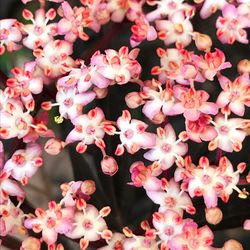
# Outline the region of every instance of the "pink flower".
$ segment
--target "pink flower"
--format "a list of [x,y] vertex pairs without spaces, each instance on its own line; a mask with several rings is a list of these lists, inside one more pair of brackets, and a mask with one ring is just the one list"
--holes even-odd
[[224,44],[233,44],[236,40],[241,43],[247,44],[248,43],[247,34],[246,30],[243,29],[246,28],[250,26],[250,21],[246,18],[238,13],[237,8],[232,4],[226,4],[222,9],[222,13],[223,17],[219,16],[216,22],[217,33],[216,33],[219,40]]
[[239,116],[243,116],[245,112],[245,104],[248,108],[250,105],[250,83],[249,74],[245,74],[238,77],[232,82],[226,77],[221,75],[218,78],[221,86],[223,90],[219,95],[216,102],[219,108],[224,108],[222,107],[228,106],[230,110],[234,113]]
[[37,60],[36,58],[37,65],[44,71],[45,76],[51,77],[52,78],[56,78],[69,71],[72,66],[74,65],[74,61],[73,60],[69,55],[71,55],[73,51],[72,50],[73,45],[70,43],[63,40],[54,40],[56,41],[51,41],[47,43],[43,49],[44,50],[38,49],[36,51]]
[[135,47],[139,45],[143,40],[152,41],[156,39],[157,37],[157,33],[154,27],[150,25],[148,21],[143,16],[135,20],[135,24],[131,27],[131,30],[133,34],[130,38],[130,43],[132,47]]
[[195,209],[190,198],[187,194],[187,193],[182,190],[180,190],[178,183],[171,179],[169,182],[165,183],[162,189],[164,190],[146,190],[148,197],[155,203],[160,205],[159,210],[159,212],[165,213],[164,212],[169,209],[178,213],[182,215],[184,210],[189,213],[191,214],[195,214]]
[[217,133],[217,135],[209,144],[209,150],[215,150],[217,147],[227,152],[240,151],[242,147],[242,143],[246,136],[246,132],[242,129],[250,125],[249,124],[249,120],[238,118],[234,118],[228,119],[227,115],[224,116],[220,114],[218,114],[215,118],[215,120],[210,122],[214,126]]
[[214,236],[213,233],[208,226],[204,226],[200,228],[198,228],[198,226],[195,222],[191,221],[190,222],[185,224],[183,228],[183,232],[180,234],[175,236],[169,241],[168,246],[170,249],[179,250],[187,249],[192,250],[211,250],[213,249],[211,245],[212,245]]
[[56,15],[56,11],[53,9],[51,9],[45,13],[44,9],[38,9],[35,13],[35,19],[32,14],[29,10],[25,9],[24,9],[23,13],[24,19],[32,21],[32,24],[29,24],[23,25],[22,29],[28,36],[23,39],[23,44],[30,49],[34,49],[41,46],[43,47],[52,40],[53,40],[53,37],[56,33],[56,23],[54,23],[48,24],[49,21],[54,19]]
[[102,54],[98,51],[92,56],[91,61],[91,66],[96,66],[96,70],[104,77],[111,80],[115,83],[120,84],[125,84],[130,81],[132,81],[140,75],[141,71],[141,67],[136,58],[139,52],[139,49],[134,49],[129,52],[128,47],[122,46],[118,52],[112,49],[105,50],[105,54]]
[[[225,0],[219,0],[221,1],[213,0],[202,0],[201,2],[205,2],[204,3],[200,12],[200,14],[201,18],[205,19],[207,18],[217,11],[217,9],[222,9],[227,3],[227,1]],[[200,3],[200,1],[198,2]]]
[[113,233],[113,235],[111,239],[112,240],[107,241],[108,246],[107,244],[106,246],[96,249],[99,250],[103,250],[118,249],[116,250],[122,249],[123,245],[123,240],[124,242],[125,236],[123,234],[119,233]]
[[41,244],[40,240],[34,237],[30,236],[29,237],[23,240],[22,245],[20,249],[21,250],[40,250],[41,248]]
[[157,161],[160,165],[162,170],[164,170],[168,169],[174,164],[175,160],[180,160],[181,156],[185,155],[187,153],[188,149],[188,148],[187,144],[183,143],[181,139],[176,140],[176,137],[175,132],[173,128],[170,124],[167,124],[164,129],[160,127],[157,130],[157,136],[156,145],[149,151],[144,154],[144,158],[151,161]]
[[192,59],[201,72],[203,76],[207,79],[211,81],[213,81],[215,75],[220,71],[224,69],[229,68],[232,66],[230,62],[225,62],[225,56],[223,52],[218,49],[215,49],[215,52],[207,52],[204,57],[204,59],[202,56],[192,55]]
[[248,220],[245,220],[243,226],[244,230],[250,230],[250,219],[246,219]]
[[128,152],[132,154],[136,152],[141,148],[145,149],[149,148],[153,148],[156,142],[156,135],[145,131],[148,126],[147,124],[139,120],[135,119],[131,119],[131,116],[129,112],[130,111],[124,110],[122,114],[117,120],[117,126],[120,130],[120,132],[115,132],[120,135],[121,144],[118,145],[116,152],[117,156],[123,153],[123,146],[125,146]]
[[86,8],[82,7],[77,7],[71,8],[71,7],[68,2],[64,1],[61,5],[62,7],[62,11],[63,17],[58,23],[58,33],[61,35],[65,35],[65,40],[70,42],[73,43],[78,37],[85,41],[89,39],[89,36],[84,32],[84,28],[88,27],[90,25],[91,21],[90,17],[89,16],[89,12]]
[[19,181],[24,185],[26,185],[28,181],[28,178],[30,178],[35,174],[38,169],[43,163],[43,161],[41,157],[42,151],[41,146],[37,145],[39,144],[31,143],[33,144],[28,144],[25,150],[20,149],[20,150],[15,151],[15,152],[10,159],[6,162],[4,166],[4,170],[9,173],[10,173],[13,178]]
[[218,109],[217,105],[212,102],[207,102],[208,98],[209,100],[209,95],[206,91],[202,90],[196,90],[192,87],[188,89],[184,87],[180,86],[176,85],[178,86],[174,86],[174,94],[176,98],[176,99],[180,101],[173,105],[172,110],[171,109],[172,114],[183,114],[186,119],[191,121],[195,121],[199,119],[199,117],[203,114],[212,114],[214,115],[218,113]]
[[142,236],[133,235],[131,238],[126,238],[123,243],[123,249],[125,250],[142,249],[142,250],[146,249],[155,250],[159,250],[156,240]]
[[182,11],[178,11],[172,14],[169,18],[169,20],[156,20],[156,27],[159,32],[159,38],[164,41],[165,45],[169,45],[173,43],[175,43],[177,48],[183,48],[187,46],[191,43],[192,39],[193,26],[192,25],[189,19],[185,17],[184,13]]
[[72,208],[61,208],[53,201],[48,203],[49,208],[48,210],[44,210],[40,208],[35,209],[35,213],[36,217],[32,217],[28,218],[24,221],[24,226],[28,229],[32,229],[35,233],[42,232],[42,238],[48,245],[52,245],[57,241],[58,234],[66,234],[72,231],[73,227],[74,209]]
[[5,49],[4,45],[6,45],[8,51],[11,52],[19,49],[23,46],[16,44],[22,39],[22,35],[20,30],[17,25],[16,26],[17,20],[15,19],[4,19],[0,20],[0,55],[2,55],[5,51]]

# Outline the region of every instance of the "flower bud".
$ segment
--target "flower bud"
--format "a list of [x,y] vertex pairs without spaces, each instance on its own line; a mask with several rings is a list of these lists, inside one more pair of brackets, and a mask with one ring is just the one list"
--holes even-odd
[[223,217],[222,211],[217,207],[213,207],[215,208],[206,208],[205,211],[205,215],[207,222],[213,225],[216,225],[220,223]]
[[238,69],[239,74],[243,74],[246,73],[250,74],[250,60],[246,59],[244,59],[240,61],[237,66],[237,71]]
[[250,219],[249,219],[245,220],[245,221],[243,225],[243,229],[246,230],[250,230]]
[[93,90],[95,92],[97,100],[98,99],[102,99],[106,97],[108,93],[108,89],[106,88],[102,88],[94,87]]
[[92,195],[96,190],[95,182],[91,180],[87,180],[83,181],[83,182],[81,186],[81,190],[84,194],[88,195]]
[[64,147],[64,142],[58,139],[52,138],[48,140],[45,145],[44,148],[47,153],[51,155],[56,155],[60,153]]
[[160,123],[164,122],[165,118],[165,115],[161,112],[157,114],[157,116],[156,114],[152,120],[153,123],[156,124],[162,124]]
[[198,50],[203,50],[201,51],[209,52],[212,45],[212,41],[210,37],[208,35],[199,33],[197,32],[194,33],[194,38],[193,38],[195,42],[195,44]]
[[244,250],[242,244],[239,242],[235,240],[231,239],[229,240],[224,243],[223,250]]
[[101,166],[103,173],[107,175],[112,176],[118,171],[118,166],[116,161],[113,157],[109,156],[106,155],[102,160],[101,162]]
[[20,250],[40,250],[41,246],[41,244],[39,240],[37,238],[33,237],[29,237],[27,238],[22,242],[22,246],[21,246]]
[[144,103],[144,101],[142,97],[140,96],[138,92],[130,92],[132,93],[128,93],[125,98],[126,103],[129,108],[134,109],[138,107]]

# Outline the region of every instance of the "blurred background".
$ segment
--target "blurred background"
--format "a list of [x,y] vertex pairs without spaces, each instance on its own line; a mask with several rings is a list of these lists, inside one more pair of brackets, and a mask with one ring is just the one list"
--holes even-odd
[[[142,158],[143,153],[142,149],[134,155],[125,154],[120,157],[116,157],[119,167],[118,173],[112,177],[104,175],[100,168],[101,154],[95,146],[89,146],[87,152],[82,155],[76,153],[74,145],[68,147],[58,155],[53,157],[44,153],[44,165],[32,179],[26,189],[29,206],[46,208],[48,200],[61,200],[60,184],[74,180],[94,179],[98,189],[89,202],[99,208],[108,205],[112,207],[112,212],[107,219],[111,229],[115,231],[121,231],[122,227],[128,226],[137,232],[141,221],[150,217],[152,213],[158,209],[146,195],[143,189],[127,185],[130,180],[129,168],[132,163],[142,159],[146,165],[150,163]],[[230,197],[228,204],[220,202],[219,206],[222,210],[224,215],[223,221],[219,225],[210,227],[215,233],[214,246],[221,247],[225,241],[232,238],[240,241],[246,250],[250,250],[250,232],[242,229],[243,220],[250,217],[250,198],[243,200],[238,198],[236,193]],[[130,28],[131,23],[125,21],[119,24],[109,23],[97,34],[89,31],[91,38],[88,42],[77,41],[74,46],[74,58],[88,59],[98,49],[103,50],[107,48],[119,49],[123,45],[129,45]],[[194,30],[211,35],[213,42],[213,48],[219,48],[225,53],[227,61],[230,61],[234,66],[230,69],[224,70],[223,74],[232,80],[237,77],[236,65],[239,60],[246,58],[250,59],[250,46],[236,43],[232,46],[222,45],[216,38],[215,20],[220,13],[218,10],[214,16],[202,21],[197,14],[193,19]],[[115,85],[109,88],[109,93],[106,99],[94,101],[85,110],[98,106],[102,108],[108,120],[116,120],[121,114],[122,110],[127,108],[124,98],[126,94],[132,91],[138,91],[138,87],[133,83],[120,86]],[[157,47],[166,47],[161,40],[153,42],[144,42],[139,46],[141,50],[138,60],[143,67],[142,80],[151,79],[150,71],[152,67],[160,64],[155,52]],[[33,59],[32,52],[26,48],[13,53],[6,53],[0,57],[0,68],[6,75],[10,76],[9,70],[15,66],[21,65],[25,62]],[[24,23],[21,14],[24,6],[20,0],[0,0],[0,19],[7,18],[15,18]],[[198,144],[189,141],[189,153],[192,157],[194,163],[198,163],[198,159],[202,156],[207,156],[211,162],[215,164],[215,153],[207,150],[207,143]],[[225,154],[235,166],[242,161],[247,162],[247,169],[244,174],[248,173],[250,166],[250,139],[248,136],[243,143],[243,149],[240,153]],[[51,118],[48,127],[55,131],[56,137],[64,139],[73,126],[66,119],[60,126],[54,122],[53,117],[59,113],[54,108],[50,114]],[[221,89],[217,80],[213,82],[207,82],[195,87],[204,89],[210,93],[211,101],[215,101]],[[194,199],[194,204],[198,213],[192,217],[201,227],[205,223],[203,199]],[[104,137],[107,145],[107,153],[113,155],[119,141],[119,137]],[[180,116],[168,118],[178,134],[184,129],[184,119]],[[151,124],[138,108],[131,111],[132,116]],[[78,245],[64,238],[58,240],[64,243],[66,249],[78,249]],[[7,155],[13,153],[13,140],[4,142]],[[34,1],[26,5],[32,12],[37,9],[38,4]],[[9,247],[0,249],[15,249],[15,240],[8,241]],[[70,6],[79,5],[79,1],[69,0]],[[150,125],[149,130],[156,132],[156,125]],[[250,118],[250,108],[245,114],[245,118]],[[47,9],[56,5],[48,1]],[[192,43],[187,49],[196,50]],[[239,186],[244,187],[250,192],[249,186]],[[39,142],[44,144],[44,139]],[[174,166],[170,174],[173,174]],[[50,89],[54,88],[53,83]]]

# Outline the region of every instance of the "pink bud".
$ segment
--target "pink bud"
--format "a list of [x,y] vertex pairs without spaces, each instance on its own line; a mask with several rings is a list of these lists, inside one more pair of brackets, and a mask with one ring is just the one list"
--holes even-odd
[[81,190],[84,194],[88,195],[92,195],[95,191],[96,189],[95,182],[91,180],[87,180],[83,181],[83,182],[81,186]]
[[205,210],[205,214],[207,222],[213,225],[219,224],[221,221],[223,217],[222,211],[217,207],[213,207],[215,208],[206,208]]
[[209,52],[212,45],[212,41],[210,37],[208,35],[199,33],[197,32],[194,33],[194,38],[193,38],[195,42],[195,44],[198,50],[203,50],[201,51]]
[[144,101],[142,97],[140,96],[138,92],[130,92],[132,93],[128,93],[125,98],[126,103],[129,108],[134,109],[138,107],[144,103]]
[[156,114],[152,120],[153,123],[156,124],[160,124],[164,122],[166,116],[161,112],[157,114],[157,116]]
[[242,244],[239,242],[235,240],[231,239],[229,240],[224,243],[223,250],[244,250]]
[[113,157],[109,156],[106,155],[102,160],[101,162],[101,166],[103,173],[107,175],[112,176],[118,171],[118,166],[116,161]]
[[60,153],[64,147],[64,142],[58,139],[52,138],[48,140],[45,145],[44,148],[47,153],[51,155],[56,155]]
[[237,66],[237,71],[238,69],[239,74],[243,74],[245,73],[250,74],[250,60],[244,59],[240,61]]
[[21,246],[20,250],[40,250],[41,244],[39,240],[37,238],[33,237],[29,237],[27,238],[22,242],[22,246]]
[[249,219],[245,220],[245,221],[243,225],[244,230],[250,230],[250,219]]

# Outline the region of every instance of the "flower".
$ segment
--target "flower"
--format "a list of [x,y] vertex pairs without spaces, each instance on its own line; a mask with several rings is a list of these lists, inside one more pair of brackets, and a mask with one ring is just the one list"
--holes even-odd
[[215,1],[217,0],[206,0],[198,1],[200,0],[196,1],[199,3],[204,2],[204,3],[200,12],[200,14],[201,18],[205,19],[207,18],[217,11],[217,9],[222,9],[227,3],[227,1],[225,0]]

